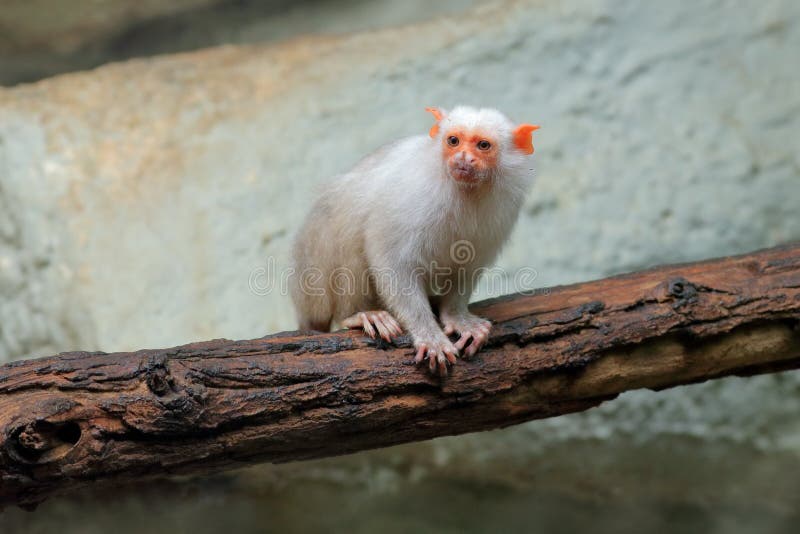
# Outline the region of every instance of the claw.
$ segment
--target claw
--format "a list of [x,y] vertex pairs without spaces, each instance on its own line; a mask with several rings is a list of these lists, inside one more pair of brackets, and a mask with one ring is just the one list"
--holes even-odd
[[393,334],[398,336],[402,334],[402,329],[399,324],[392,315],[386,312],[380,312],[384,322]]
[[463,350],[467,343],[471,338],[473,338],[472,334],[469,332],[463,332],[459,340],[455,343],[455,347],[460,350]]
[[445,333],[458,333],[460,337],[454,344],[455,348],[463,352],[465,357],[473,357],[488,340],[491,327],[491,323],[478,317],[471,315],[448,317],[444,322],[444,329]]
[[430,370],[432,374],[437,374],[440,376],[447,376],[447,368],[445,356],[441,353],[437,352],[430,356]]
[[383,339],[387,342],[391,342],[391,335],[388,328],[383,321],[383,318],[378,314],[376,314],[371,316],[372,321],[379,333],[382,339]]
[[415,364],[420,364],[423,360],[425,356],[427,351],[427,347],[425,344],[421,344],[418,349],[414,359]]
[[369,311],[367,312],[358,312],[342,321],[342,326],[349,328],[358,328],[362,329],[366,335],[374,339],[379,336],[387,342],[391,342],[393,338],[402,335],[402,328],[398,322],[386,311]]
[[437,339],[433,341],[427,342],[416,341],[417,345],[415,350],[414,363],[418,365],[427,358],[429,372],[434,375],[445,376],[448,374],[448,365],[454,365],[457,361],[457,357],[459,353],[458,349],[454,347],[450,341],[445,338],[441,340]]
[[362,322],[362,326],[365,332],[369,337],[374,338],[376,337],[376,332],[369,319],[366,313],[361,312],[360,315]]

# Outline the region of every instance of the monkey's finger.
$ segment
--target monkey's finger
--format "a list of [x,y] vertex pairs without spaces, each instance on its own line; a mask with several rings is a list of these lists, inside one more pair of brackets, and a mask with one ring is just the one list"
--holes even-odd
[[437,362],[437,353],[435,350],[431,350],[428,352],[429,362],[429,369],[432,374],[436,374]]
[[471,343],[465,348],[464,353],[464,358],[470,358],[476,354],[480,346],[477,340],[473,338]]
[[415,364],[417,365],[422,362],[424,358],[427,351],[427,346],[423,343],[417,350],[417,352],[414,359]]
[[460,339],[455,343],[455,347],[459,350],[462,350],[467,344],[469,340],[475,338],[471,333],[467,331],[462,333]]
[[395,335],[402,335],[402,328],[395,318],[390,314],[386,313],[384,319],[384,323],[389,326]]
[[444,330],[444,334],[449,336],[455,332],[455,327],[451,324],[446,324]]
[[391,342],[392,337],[387,326],[383,322],[379,315],[374,315],[376,316],[372,316],[372,320],[380,335],[382,339],[383,339],[387,342]]
[[360,316],[355,315],[342,320],[342,326],[352,329],[359,328],[360,330],[363,326]]
[[449,363],[455,365],[457,362],[457,358],[455,354],[451,351],[445,351],[444,354],[446,358]]
[[465,352],[465,356],[470,357],[472,356],[484,345],[488,338],[484,335],[479,335],[473,338],[473,342],[467,348]]
[[447,376],[448,372],[447,365],[447,360],[443,354],[438,354],[437,359],[439,375],[443,377]]
[[377,334],[370,321],[366,313],[361,313],[362,326],[366,334],[371,338],[375,338]]
[[396,325],[392,325],[392,331],[395,336],[401,336],[403,332],[402,329],[399,325],[395,324]]

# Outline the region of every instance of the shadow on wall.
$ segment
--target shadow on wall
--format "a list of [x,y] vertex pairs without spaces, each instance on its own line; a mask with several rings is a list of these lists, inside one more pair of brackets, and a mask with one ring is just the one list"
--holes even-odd
[[535,457],[521,447],[503,448],[512,430],[489,433],[497,439],[477,454],[475,450],[458,450],[455,437],[336,458],[293,464],[259,466],[232,473],[188,480],[164,480],[108,492],[91,490],[46,501],[32,513],[10,507],[0,517],[2,532],[57,532],[65,534],[164,532],[345,532],[349,534],[422,532],[471,533],[499,532],[686,533],[737,534],[754,533],[788,534],[797,532],[800,519],[796,507],[799,487],[793,470],[785,468],[795,461],[791,455],[768,454],[730,443],[710,446],[680,437],[665,438],[652,446],[634,447],[627,441],[584,441],[550,448]]
[[356,0],[181,0],[171,2],[126,0],[69,3],[58,0],[12,0],[0,9],[0,85],[8,86],[30,82],[62,73],[93,68],[103,64],[137,57],[180,52],[224,44],[240,44],[276,41],[307,33],[345,33],[414,22],[434,16],[461,10],[477,4],[477,0],[445,0],[433,3],[423,0],[407,0],[403,2]]

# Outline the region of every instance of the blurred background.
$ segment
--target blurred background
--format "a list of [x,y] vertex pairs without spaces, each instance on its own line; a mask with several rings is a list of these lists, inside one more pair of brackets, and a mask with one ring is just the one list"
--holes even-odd
[[[296,327],[289,299],[279,285],[254,284],[254,274],[287,267],[290,242],[307,209],[315,185],[346,169],[373,148],[398,137],[426,132],[432,121],[423,107],[468,104],[497,107],[517,121],[543,124],[535,139],[538,177],[500,265],[509,271],[535,267],[539,286],[576,282],[651,266],[745,252],[800,239],[800,3],[791,0],[638,2],[634,0],[408,0],[173,0],[0,0],[0,218],[0,362],[78,349],[112,351],[163,347],[212,338],[251,338]],[[33,533],[232,532],[576,532],[797,532],[800,525],[800,375],[792,372],[746,379],[732,378],[660,392],[634,391],[594,410],[493,432],[448,438],[315,462],[259,466],[210,478],[162,481],[109,494],[86,493],[48,501],[33,513],[10,509],[0,514],[0,531]]]

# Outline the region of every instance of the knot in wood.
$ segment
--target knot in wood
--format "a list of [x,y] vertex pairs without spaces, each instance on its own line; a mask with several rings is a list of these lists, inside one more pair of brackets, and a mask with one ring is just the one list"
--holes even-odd
[[668,281],[667,287],[668,294],[677,300],[675,305],[676,307],[693,302],[696,300],[698,292],[696,286],[683,277],[676,277]]
[[36,431],[32,424],[27,426],[17,435],[17,440],[21,448],[28,449],[34,451],[42,451],[51,448],[48,441],[42,433]]
[[597,314],[601,312],[605,309],[605,304],[601,301],[592,301],[579,306],[578,310],[581,315],[586,314]]
[[79,424],[72,421],[60,423],[53,423],[39,420],[22,425],[12,430],[6,442],[6,447],[11,456],[24,463],[46,463],[62,457],[80,440],[82,432]]
[[174,379],[170,375],[167,369],[163,367],[159,367],[148,370],[146,382],[149,390],[157,396],[162,396],[170,392],[174,383]]
[[157,396],[163,396],[174,389],[174,379],[171,375],[167,365],[167,358],[162,355],[149,358],[145,367],[146,377],[146,383],[149,390]]

